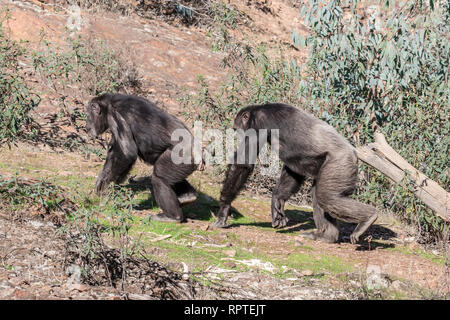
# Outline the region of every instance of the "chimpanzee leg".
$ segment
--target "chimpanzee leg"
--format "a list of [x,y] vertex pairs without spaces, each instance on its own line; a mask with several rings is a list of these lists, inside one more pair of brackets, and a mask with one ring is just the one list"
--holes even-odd
[[[319,206],[333,217],[346,222],[358,224],[350,237],[351,243],[356,243],[360,237],[377,218],[377,213],[375,208],[369,205],[361,203],[349,197],[356,186],[357,180],[357,160],[356,155],[350,154],[336,154],[333,156],[329,156],[321,168],[317,180],[315,192]],[[332,227],[331,223],[326,226]]]
[[177,183],[173,186],[173,190],[174,190],[177,196],[179,202],[181,206],[189,204],[193,202],[197,199],[197,193],[195,189],[191,186],[187,180],[183,180],[183,181]]
[[315,182],[312,189],[313,207],[313,216],[316,227],[316,231],[301,234],[301,236],[315,240],[323,241],[329,243],[333,243],[338,241],[339,235],[339,228],[337,219],[332,217],[321,208],[317,200]]
[[176,164],[172,162],[171,155],[172,150],[168,149],[161,155],[155,163],[152,178],[152,183],[154,191],[155,200],[163,212],[153,217],[151,219],[162,221],[177,221],[181,222],[183,219],[182,211],[176,194],[173,188],[176,184],[181,182],[196,169],[196,164]]
[[137,158],[137,154],[133,150],[125,155],[121,148],[116,142],[113,137],[109,146],[108,151],[105,163],[102,170],[97,179],[95,190],[97,194],[102,194],[108,186],[110,182],[121,183],[126,177],[135,162]]
[[230,213],[231,206],[231,202],[235,199],[240,190],[244,187],[245,183],[252,171],[255,165],[239,164],[231,164],[228,168],[223,186],[221,193],[220,200],[220,208],[218,214],[218,219],[213,225],[217,227],[223,228],[227,226],[226,221]]
[[294,194],[298,191],[305,179],[305,177],[294,172],[284,165],[282,169],[281,175],[279,180],[273,192],[272,197],[272,203],[271,207],[272,215],[272,226],[275,228],[281,228],[287,226],[288,219],[285,214],[284,209],[285,202]]

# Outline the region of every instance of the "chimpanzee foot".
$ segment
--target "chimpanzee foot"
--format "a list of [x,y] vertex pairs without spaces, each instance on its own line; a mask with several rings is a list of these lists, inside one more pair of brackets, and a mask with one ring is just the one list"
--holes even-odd
[[153,215],[150,217],[152,221],[167,222],[182,222],[178,219],[176,219],[169,217],[163,213],[160,213],[156,215]]
[[273,196],[272,201],[271,211],[272,215],[272,227],[275,228],[282,228],[286,226],[289,220],[286,216],[284,211],[284,207],[285,201],[276,197],[277,196]]
[[359,235],[355,235],[353,232],[350,236],[350,242],[353,244],[357,244],[355,243],[359,242]]
[[185,193],[187,194],[183,194],[179,196],[178,195],[178,200],[180,204],[180,206],[184,206],[194,202],[197,200],[197,195],[193,193]]
[[374,214],[366,221],[358,224],[354,231],[353,232],[350,236],[350,242],[353,244],[357,244],[355,243],[359,242],[359,237],[375,222],[377,218],[377,214]]
[[314,240],[316,239],[315,234],[315,232],[303,232],[305,233],[300,233],[299,236],[301,236],[301,237],[309,239]]

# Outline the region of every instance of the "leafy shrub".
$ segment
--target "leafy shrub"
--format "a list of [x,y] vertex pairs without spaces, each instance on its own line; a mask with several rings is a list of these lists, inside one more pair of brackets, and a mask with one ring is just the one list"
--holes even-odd
[[135,10],[138,14],[147,18],[152,18],[152,16],[157,15],[163,17],[170,22],[179,21],[186,25],[201,25],[212,26],[218,23],[233,26],[237,23],[241,14],[229,4],[226,3],[222,0],[140,0],[137,4]]
[[103,41],[90,38],[85,39],[79,35],[72,39],[67,36],[66,43],[66,47],[61,49],[53,45],[45,39],[45,35],[41,34],[43,47],[41,51],[33,52],[32,56],[33,60],[33,65],[35,69],[47,83],[49,88],[55,93],[59,94],[62,104],[67,97],[72,87],[76,86],[81,89],[81,94],[89,96],[93,96],[108,92],[138,90],[140,87],[140,82],[137,70],[135,66],[123,57],[120,53],[113,50]]
[[67,199],[63,191],[60,187],[44,181],[32,179],[25,179],[17,176],[6,176],[0,175],[0,208],[5,209],[9,212],[38,216],[51,220],[56,224],[61,224],[65,219],[65,214],[73,210],[76,206],[71,200]]
[[76,5],[89,11],[94,12],[107,11],[114,12],[118,12],[124,15],[130,14],[133,10],[132,6],[130,1],[124,0],[66,0],[62,1],[56,1],[62,4],[68,6]]
[[[448,4],[434,8],[434,0],[427,5],[421,1],[410,1],[398,11],[391,12],[378,21],[371,18],[365,20],[358,14],[357,1],[344,0],[327,2],[319,0],[303,6],[301,14],[310,30],[310,36],[303,38],[293,31],[293,40],[298,45],[308,46],[310,52],[305,72],[305,79],[299,85],[299,96],[304,105],[314,113],[334,126],[357,146],[371,141],[375,129],[380,129],[385,135],[389,143],[410,163],[449,190],[448,167],[448,148],[450,143],[449,100],[450,92],[449,73],[450,45],[447,34],[450,30]],[[424,234],[440,237],[445,227],[444,223],[412,195],[412,191],[407,179],[397,188],[393,199],[391,191],[384,192],[388,187],[386,177],[370,169],[366,185],[360,187],[359,198],[386,206],[409,221],[415,221]],[[349,12],[344,12],[344,8],[349,8]]]
[[[76,195],[80,198],[80,208],[70,213],[69,223],[60,229],[67,235],[70,254],[70,260],[73,260],[83,268],[84,281],[94,285],[98,285],[95,275],[98,271],[98,260],[103,268],[101,273],[105,276],[109,285],[113,285],[118,278],[124,281],[127,274],[126,262],[139,252],[138,240],[132,240],[129,236],[129,231],[133,224],[133,217],[132,212],[135,201],[131,190],[118,185],[114,185],[109,188],[107,193],[100,203],[80,194]],[[111,249],[105,243],[106,238],[113,240],[118,245],[116,249]]]
[[[109,92],[139,93],[141,89],[141,84],[136,66],[127,57],[126,52],[112,49],[103,41],[90,38],[84,38],[79,35],[73,37],[67,36],[65,45],[60,48],[46,40],[45,34],[41,34],[41,49],[32,53],[32,60],[35,71],[45,86],[41,89],[50,94],[51,99],[57,101],[57,105],[60,109],[52,121],[53,125],[50,132],[40,132],[40,139],[34,139],[43,142],[53,147],[62,147],[70,150],[79,149],[88,157],[92,153],[99,155],[102,151],[87,147],[85,139],[82,135],[78,134],[79,131],[84,129],[85,115],[83,109],[83,103],[94,96]],[[75,127],[77,133],[60,133],[58,123],[66,122]]]
[[7,16],[0,21],[0,144],[14,142],[18,136],[24,133],[24,127],[31,123],[30,111],[38,105],[40,101],[39,96],[30,90],[20,72],[21,68],[19,61],[24,56],[25,50],[19,43],[9,38],[3,26]]
[[[238,110],[247,105],[279,101],[287,103],[297,104],[297,89],[300,79],[300,69],[295,60],[286,63],[282,57],[276,58],[271,58],[265,46],[259,46],[253,49],[249,45],[235,44],[233,51],[223,61],[224,65],[232,70],[227,79],[220,87],[217,92],[212,91],[204,77],[199,77],[200,90],[194,95],[186,95],[180,100],[185,110],[185,117],[194,121],[202,121],[204,126],[223,130],[232,127],[235,114]],[[279,177],[261,173],[261,165],[257,164],[254,171],[250,177],[246,188],[254,192],[265,193],[273,189],[277,182]],[[301,190],[301,193],[292,198],[299,203],[305,203],[308,196],[304,197],[312,184],[308,181]],[[221,175],[225,172],[227,166],[214,166],[215,173]]]
[[201,88],[196,95],[186,95],[181,101],[186,110],[185,115],[193,120],[203,121],[207,126],[224,129],[230,127],[237,111],[245,105],[281,101],[293,103],[297,101],[297,87],[299,82],[300,70],[295,60],[286,63],[283,58],[273,59],[267,54],[265,46],[260,46],[254,49],[247,45],[241,46],[233,54],[238,55],[231,60],[225,59],[223,63],[234,71],[215,93],[212,93],[206,80],[200,75],[199,82]]
[[[271,58],[264,47],[253,49],[248,45],[233,46],[232,60],[223,62],[234,71],[216,94],[212,93],[205,81],[200,79],[201,89],[198,95],[185,97],[185,106],[193,106],[195,120],[206,120],[211,127],[229,127],[236,111],[247,104],[279,101],[292,104],[308,110],[333,126],[357,147],[372,141],[374,130],[382,130],[390,145],[414,166],[448,190],[448,148],[450,144],[449,100],[450,92],[449,73],[450,45],[448,41],[450,9],[448,2],[442,1],[439,7],[432,0],[427,5],[422,1],[410,1],[399,10],[387,12],[379,22],[359,15],[359,2],[355,0],[338,0],[334,1],[312,0],[309,5],[302,5],[301,16],[311,32],[305,39],[293,30],[292,37],[295,45],[309,47],[309,55],[306,65],[299,67],[294,60],[286,63],[280,54],[278,59]],[[444,237],[446,224],[414,196],[412,186],[407,178],[393,187],[384,175],[362,164],[365,179],[360,184],[357,194],[359,200],[373,203],[396,213],[407,221],[415,224],[426,240],[435,240]]]

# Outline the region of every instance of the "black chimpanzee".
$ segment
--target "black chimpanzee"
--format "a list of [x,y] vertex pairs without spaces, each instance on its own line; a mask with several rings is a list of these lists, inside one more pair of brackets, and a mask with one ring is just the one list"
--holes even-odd
[[185,179],[198,167],[193,161],[189,164],[175,164],[171,158],[172,149],[177,142],[171,140],[172,132],[177,129],[184,129],[192,137],[191,133],[185,125],[174,116],[162,110],[154,104],[143,98],[135,96],[118,94],[105,94],[91,99],[85,111],[87,115],[86,128],[89,134],[94,138],[103,133],[109,128],[112,134],[112,138],[109,145],[105,164],[96,182],[95,191],[99,194],[103,193],[110,182],[122,183],[138,157],[153,166],[152,184],[156,201],[163,212],[151,218],[160,221],[183,221],[183,216],[180,205],[195,201],[197,196],[195,190]]
[[[264,104],[245,107],[237,114],[234,124],[234,129],[255,130],[265,129],[269,130],[278,129],[279,139],[279,156],[284,164],[280,178],[273,192],[271,209],[272,213],[272,226],[278,228],[286,226],[288,220],[284,212],[284,204],[290,197],[298,191],[306,176],[314,177],[314,185],[312,190],[313,202],[313,216],[317,228],[315,232],[303,234],[307,237],[328,242],[338,242],[339,232],[337,219],[358,224],[350,237],[351,243],[356,243],[360,237],[377,218],[376,209],[369,205],[364,204],[350,198],[357,184],[357,160],[356,151],[333,127],[304,111],[285,104]],[[220,207],[215,227],[226,227],[226,221],[229,214],[232,202],[244,185],[254,166],[246,157],[244,164],[233,164],[229,165],[220,198]],[[248,139],[246,142],[246,149],[248,149]]]

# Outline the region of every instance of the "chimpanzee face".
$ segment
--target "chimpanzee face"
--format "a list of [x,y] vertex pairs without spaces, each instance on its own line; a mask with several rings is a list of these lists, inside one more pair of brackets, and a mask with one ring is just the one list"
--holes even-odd
[[107,116],[106,107],[101,105],[99,102],[92,100],[85,109],[86,115],[87,115],[86,122],[86,130],[91,137],[95,138],[103,133],[108,128],[107,121]]
[[234,129],[236,130],[239,129],[247,130],[248,128],[249,123],[250,113],[249,111],[240,111],[236,117],[235,120],[233,128]]

